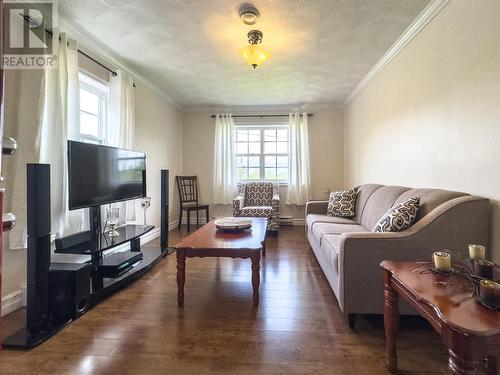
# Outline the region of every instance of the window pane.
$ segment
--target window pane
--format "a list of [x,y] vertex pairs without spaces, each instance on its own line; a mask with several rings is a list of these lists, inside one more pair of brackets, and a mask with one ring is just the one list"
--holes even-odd
[[248,179],[248,172],[247,168],[237,168],[237,173],[238,179]]
[[243,167],[247,167],[248,165],[248,157],[244,157],[239,156],[237,159],[236,166],[239,168]]
[[288,142],[277,142],[277,153],[282,154],[288,153]]
[[260,142],[260,130],[249,130],[249,141],[255,141]]
[[288,167],[288,157],[286,156],[278,156],[277,159],[277,166],[280,167]]
[[237,141],[247,141],[248,139],[248,130],[237,130]]
[[80,89],[80,110],[81,110],[97,115],[99,114],[99,96],[95,94],[84,89]]
[[80,133],[82,134],[91,135],[97,137],[99,137],[99,121],[97,116],[89,114],[84,112],[80,112]]
[[265,167],[275,167],[276,165],[276,156],[265,156]]
[[276,143],[274,142],[265,142],[264,145],[264,153],[269,154],[275,154],[276,152]]
[[252,154],[260,154],[261,151],[260,146],[260,142],[250,142],[249,145],[249,153]]
[[277,179],[284,180],[288,179],[288,168],[277,168]]
[[237,142],[237,154],[248,154],[248,143],[244,142]]
[[252,157],[250,157],[248,158],[249,162],[248,166],[251,167],[259,167],[260,165],[260,157],[256,156]]
[[274,168],[265,168],[265,179],[276,179],[276,169]]
[[288,131],[283,129],[284,130],[277,130],[277,141],[288,141]]
[[260,179],[260,169],[258,168],[249,168],[249,174],[248,172],[249,179]]
[[264,141],[269,141],[273,142],[276,141],[276,130],[264,130]]

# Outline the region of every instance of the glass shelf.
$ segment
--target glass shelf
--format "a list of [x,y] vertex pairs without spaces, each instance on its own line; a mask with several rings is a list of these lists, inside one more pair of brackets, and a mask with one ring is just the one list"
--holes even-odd
[[111,249],[112,248],[127,243],[151,231],[155,227],[151,225],[143,226],[145,225],[138,225],[128,224],[115,229],[120,235],[116,237],[110,237],[107,233],[101,234],[97,250],[92,251],[90,242],[85,242],[72,247],[58,250],[55,250],[55,253],[90,255]]

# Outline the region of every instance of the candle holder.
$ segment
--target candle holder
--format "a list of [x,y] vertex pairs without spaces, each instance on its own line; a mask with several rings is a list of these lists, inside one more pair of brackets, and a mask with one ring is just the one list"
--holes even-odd
[[495,310],[500,310],[500,284],[491,280],[484,279],[480,281],[479,286],[479,295],[477,299],[481,304],[490,309]]
[[485,260],[486,254],[486,250],[485,246],[476,244],[470,244],[468,245],[469,253],[469,257],[472,262],[477,259]]

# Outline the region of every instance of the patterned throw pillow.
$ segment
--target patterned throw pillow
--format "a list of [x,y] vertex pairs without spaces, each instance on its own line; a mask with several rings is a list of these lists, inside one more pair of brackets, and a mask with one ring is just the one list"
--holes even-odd
[[355,216],[355,209],[357,193],[357,188],[346,191],[333,192],[330,194],[327,212],[327,216],[347,217],[351,217]]
[[415,221],[419,207],[420,197],[413,197],[389,209],[377,223],[372,231],[375,232],[396,232],[403,231],[409,228]]

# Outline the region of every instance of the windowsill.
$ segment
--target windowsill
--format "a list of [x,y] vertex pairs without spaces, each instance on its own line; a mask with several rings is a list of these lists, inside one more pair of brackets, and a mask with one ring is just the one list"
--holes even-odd
[[288,187],[288,183],[286,181],[282,181],[264,180],[240,180],[242,181],[237,181],[237,184],[251,183],[256,182],[269,182],[274,183],[279,185],[279,187]]

